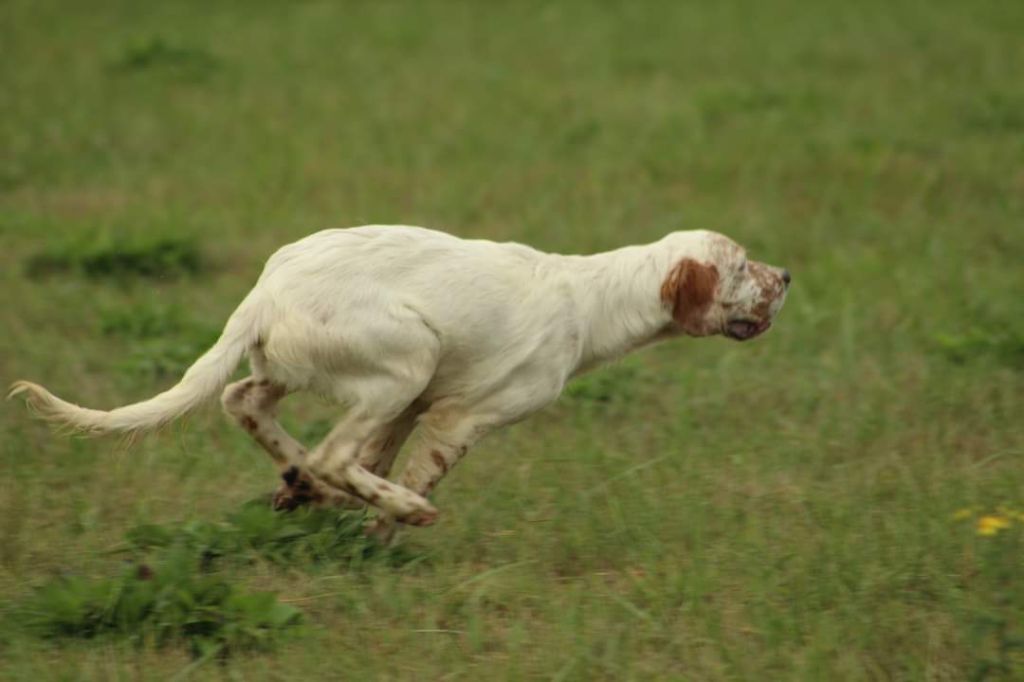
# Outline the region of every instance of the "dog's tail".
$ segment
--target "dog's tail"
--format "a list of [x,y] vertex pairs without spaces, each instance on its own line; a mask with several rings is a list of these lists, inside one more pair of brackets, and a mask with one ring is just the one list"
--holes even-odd
[[221,335],[214,345],[189,368],[178,384],[148,400],[107,411],[84,408],[58,398],[38,384],[26,381],[17,381],[11,387],[8,398],[25,393],[29,407],[38,416],[71,432],[95,436],[120,432],[131,438],[160,427],[182,416],[211,398],[222,389],[245,353],[258,342],[260,310],[259,299],[252,291],[229,319]]

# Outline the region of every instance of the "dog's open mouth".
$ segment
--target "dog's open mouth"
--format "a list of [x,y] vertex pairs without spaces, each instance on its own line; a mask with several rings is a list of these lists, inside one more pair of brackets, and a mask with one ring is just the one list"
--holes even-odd
[[733,320],[726,323],[725,333],[728,337],[736,340],[743,341],[751,339],[767,331],[771,326],[771,320],[766,320],[759,322],[751,320]]

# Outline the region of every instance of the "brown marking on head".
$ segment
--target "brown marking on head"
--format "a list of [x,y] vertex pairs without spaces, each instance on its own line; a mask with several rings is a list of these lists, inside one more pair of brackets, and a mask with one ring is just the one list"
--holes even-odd
[[673,318],[682,330],[691,335],[703,335],[708,333],[706,326],[705,316],[715,297],[719,280],[719,273],[715,264],[705,264],[690,258],[683,258],[672,269],[662,284],[660,293],[663,304],[671,309]]
[[447,472],[447,462],[442,453],[437,450],[433,450],[430,454],[431,459],[437,468],[442,472]]
[[257,430],[258,426],[256,420],[252,416],[248,415],[243,415],[240,419],[241,425],[248,431],[252,432]]
[[369,495],[366,499],[370,504],[376,504],[380,499],[380,495],[375,492]]

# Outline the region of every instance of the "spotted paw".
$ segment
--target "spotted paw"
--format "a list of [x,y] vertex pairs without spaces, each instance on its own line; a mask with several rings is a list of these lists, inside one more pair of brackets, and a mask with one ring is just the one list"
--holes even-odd
[[439,516],[439,512],[435,509],[425,509],[412,512],[398,519],[402,523],[418,527],[425,527],[434,524]]
[[272,504],[274,509],[280,511],[290,511],[302,506],[320,503],[323,497],[317,484],[308,473],[301,470],[293,465],[282,474],[283,484],[274,495]]

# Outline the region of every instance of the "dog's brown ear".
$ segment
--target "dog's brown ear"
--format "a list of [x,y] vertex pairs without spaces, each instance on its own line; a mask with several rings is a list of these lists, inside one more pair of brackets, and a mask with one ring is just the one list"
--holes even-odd
[[670,309],[676,322],[685,332],[695,335],[705,334],[705,316],[716,294],[719,278],[717,267],[688,258],[684,258],[675,265],[661,285],[661,300]]

